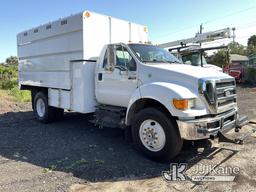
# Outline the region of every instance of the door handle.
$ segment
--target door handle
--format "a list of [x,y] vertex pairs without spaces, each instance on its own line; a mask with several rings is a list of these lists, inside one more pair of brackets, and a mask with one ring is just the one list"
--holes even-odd
[[136,76],[130,76],[129,75],[128,80],[136,80]]
[[102,81],[103,77],[103,74],[102,73],[98,73],[98,81]]

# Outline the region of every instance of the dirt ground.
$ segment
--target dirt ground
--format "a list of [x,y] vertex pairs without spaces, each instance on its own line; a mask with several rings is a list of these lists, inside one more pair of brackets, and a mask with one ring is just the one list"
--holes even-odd
[[[256,191],[256,135],[253,134],[246,140],[244,145],[238,145],[227,143],[219,143],[215,141],[186,142],[180,155],[171,162],[178,163],[188,163],[187,175],[197,164],[211,165],[232,166],[237,166],[241,169],[233,182],[210,182],[196,183],[191,181],[179,182],[167,182],[161,177],[162,172],[170,169],[169,163],[159,163],[153,162],[145,158],[133,149],[132,144],[125,141],[121,130],[104,128],[102,129],[97,128],[89,121],[92,117],[88,115],[84,115],[73,113],[67,113],[63,120],[51,124],[45,125],[41,124],[34,119],[30,104],[24,104],[18,103],[8,98],[5,94],[0,94],[0,191],[9,192],[18,192],[55,191],[70,191],[74,192],[97,191],[127,191],[131,192],[144,191],[236,191]],[[251,119],[256,118],[256,87],[238,87],[238,103],[242,113],[247,115]],[[248,126],[240,133],[236,135],[239,137],[252,129]],[[229,134],[234,137],[234,133]]]

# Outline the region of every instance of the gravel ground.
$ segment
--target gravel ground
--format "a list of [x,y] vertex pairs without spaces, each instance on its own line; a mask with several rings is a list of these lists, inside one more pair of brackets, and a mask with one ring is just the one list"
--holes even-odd
[[[194,167],[199,164],[217,164],[233,166],[240,166],[240,172],[234,182],[223,183],[194,183],[189,181],[183,182],[169,183],[163,180],[161,176],[162,171],[169,171],[169,164],[153,162],[143,157],[133,149],[132,144],[125,142],[123,132],[118,129],[97,128],[90,122],[91,116],[72,113],[66,114],[63,120],[51,124],[45,125],[41,124],[34,119],[30,104],[20,104],[0,94],[0,190],[5,192],[28,191],[34,192],[39,191],[146,191],[182,191],[187,190],[202,191],[256,191],[256,162],[255,135],[250,136],[244,145],[237,145],[225,143],[219,144],[215,141],[186,142],[181,154],[172,162],[180,162],[187,163],[189,167],[188,172]],[[238,87],[238,103],[242,113],[248,115],[251,119],[256,117],[256,88],[250,87]],[[239,135],[240,136],[251,128],[246,127]]]

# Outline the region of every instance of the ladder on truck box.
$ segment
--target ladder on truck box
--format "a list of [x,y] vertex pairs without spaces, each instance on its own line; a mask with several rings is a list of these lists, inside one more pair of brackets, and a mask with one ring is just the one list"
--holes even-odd
[[[168,51],[178,55],[175,55],[180,58],[184,55],[188,55],[199,54],[202,68],[203,66],[204,54],[203,54],[205,51],[218,49],[227,48],[227,46],[218,46],[212,47],[202,48],[202,43],[214,41],[227,38],[231,38],[231,32],[230,28],[225,28],[223,29],[217,30],[204,33],[196,33],[195,37],[184,39],[174,41],[161,44],[159,46],[163,48],[168,48]],[[192,63],[190,64],[197,65],[197,63],[196,63]],[[176,51],[177,49],[177,53],[172,51]]]

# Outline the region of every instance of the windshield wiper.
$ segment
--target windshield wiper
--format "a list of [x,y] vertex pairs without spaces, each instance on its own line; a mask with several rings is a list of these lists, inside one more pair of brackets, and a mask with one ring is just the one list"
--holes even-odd
[[181,62],[177,61],[173,60],[175,61],[167,61],[159,60],[153,59],[155,60],[142,60],[143,62],[148,63],[168,63],[172,64],[173,63],[177,63],[181,64]]
[[181,62],[175,60],[173,61],[163,61],[163,62],[171,64],[176,63],[181,64]]
[[166,61],[153,59],[153,60],[147,62],[158,63],[169,63],[169,61]]
[[181,62],[174,60],[176,61],[171,61],[168,63],[174,63],[183,64]]
[[162,62],[164,61],[151,60],[142,60],[143,62],[148,63],[157,63]]

